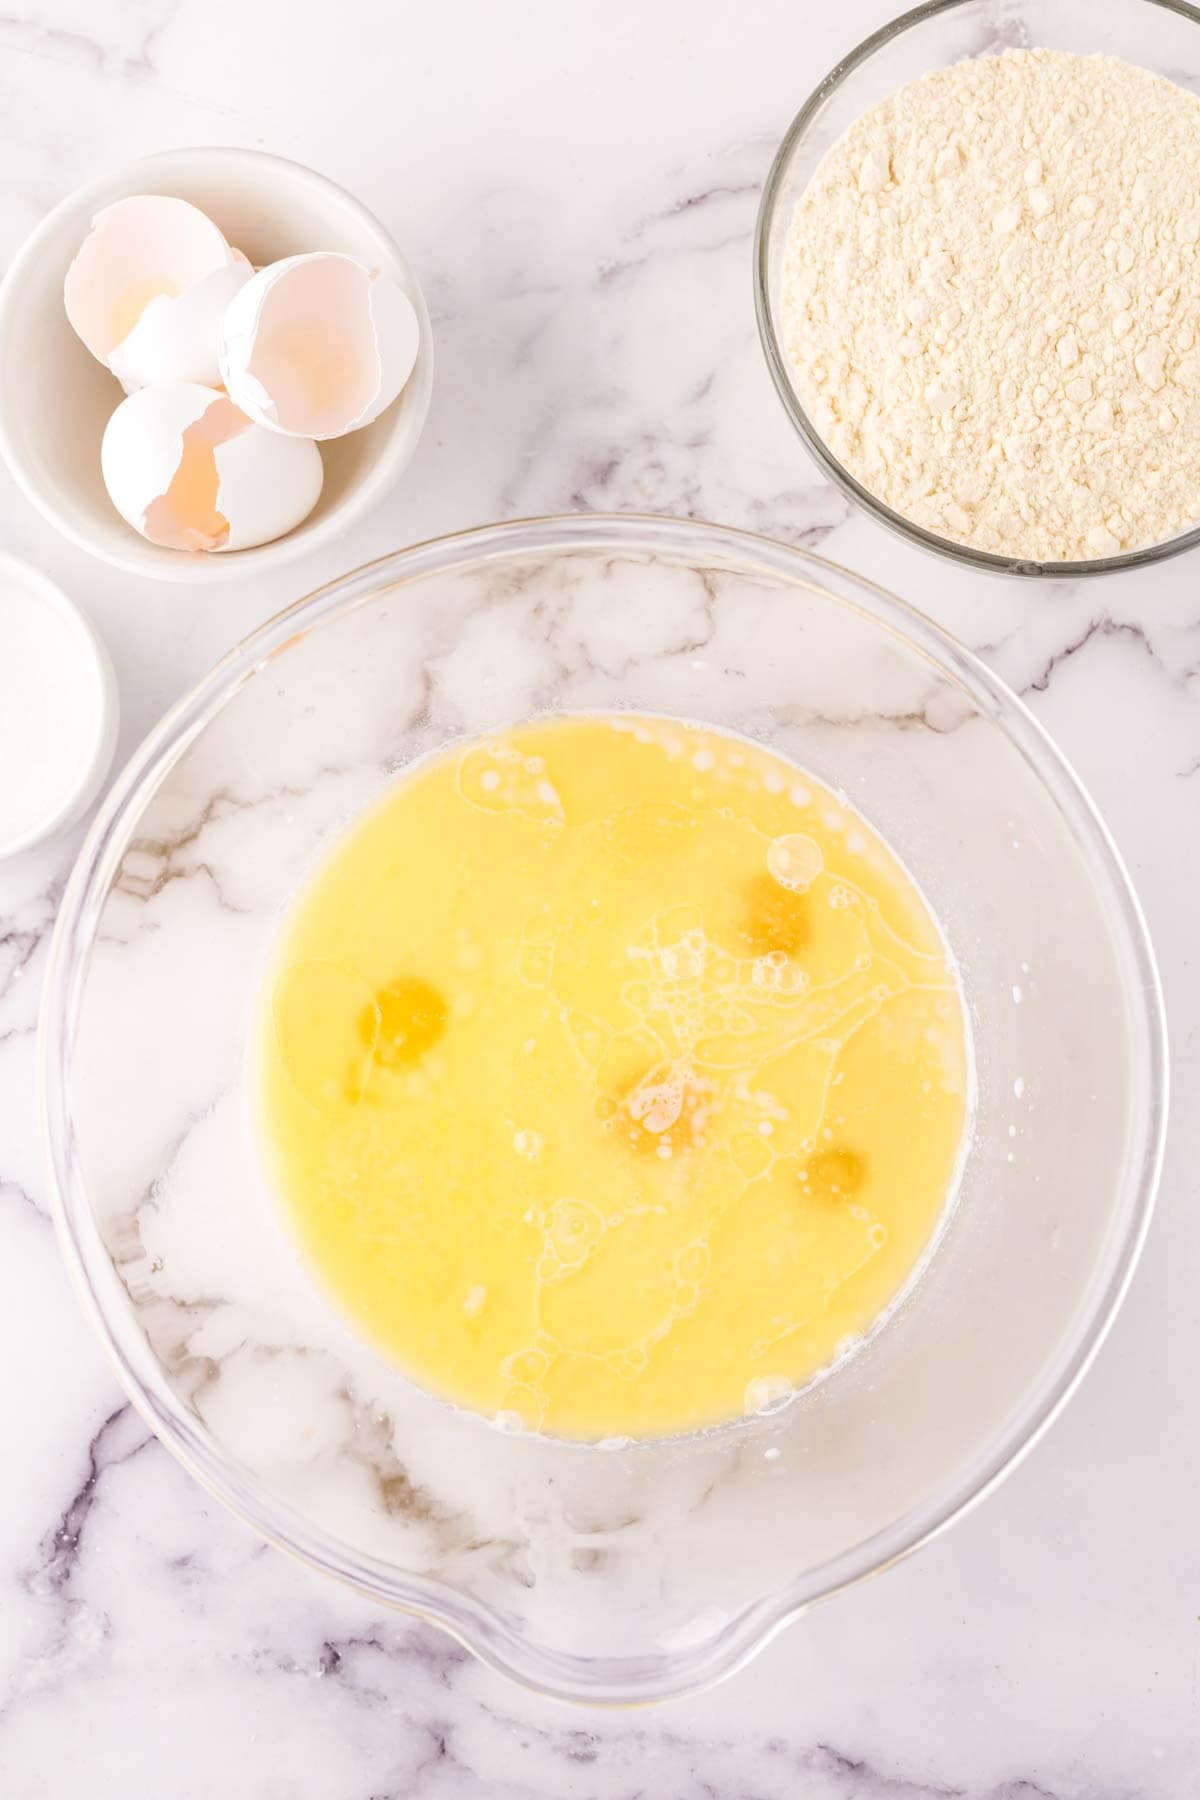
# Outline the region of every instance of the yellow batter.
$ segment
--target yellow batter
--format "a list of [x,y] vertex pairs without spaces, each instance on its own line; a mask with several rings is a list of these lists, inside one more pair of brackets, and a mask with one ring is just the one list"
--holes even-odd
[[705,1426],[775,1403],[868,1328],[910,1276],[948,1197],[967,1110],[967,1047],[961,996],[940,935],[914,883],[864,821],[796,767],[734,736],[640,715],[548,717],[422,763],[341,841],[294,904],[262,1011],[262,1121],[288,1214],[322,1280],[363,1333],[421,1385],[505,1422],[574,1437],[649,1436]]

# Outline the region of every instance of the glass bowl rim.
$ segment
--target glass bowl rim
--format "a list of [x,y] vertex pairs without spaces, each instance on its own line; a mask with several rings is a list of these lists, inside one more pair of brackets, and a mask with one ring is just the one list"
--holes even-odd
[[[1168,1089],[1166,1026],[1158,970],[1140,905],[1106,825],[1067,761],[1020,699],[984,663],[926,616],[868,580],[802,549],[735,528],[645,514],[572,514],[475,527],[392,552],[337,578],[268,619],[231,650],[153,726],[112,787],[87,836],[64,892],[51,943],[38,1032],[37,1107],[51,1208],[67,1269],[130,1401],[174,1456],[212,1494],[268,1541],[373,1599],[441,1626],[492,1667],[538,1693],[593,1704],[623,1704],[670,1698],[705,1688],[743,1665],[787,1623],[821,1600],[890,1566],[936,1535],[985,1496],[1029,1451],[1074,1390],[1102,1343],[1131,1279],[1149,1224],[1163,1153]],[[708,556],[800,586],[817,586],[829,601],[870,618],[957,680],[1016,749],[1097,864],[1137,980],[1125,976],[1140,1128],[1129,1157],[1114,1225],[1072,1329],[1004,1428],[956,1481],[829,1562],[793,1578],[730,1619],[709,1640],[681,1652],[597,1660],[532,1645],[490,1606],[437,1579],[403,1573],[304,1520],[233,1462],[177,1399],[131,1310],[91,1209],[75,1143],[70,1098],[71,1060],[85,975],[100,913],[132,828],[149,796],[211,719],[301,631],[370,600],[378,591],[463,565],[572,551]]]
[[[989,573],[1033,579],[1065,581],[1149,567],[1200,545],[1200,524],[1148,547],[1087,560],[1056,561],[1011,557],[974,549],[930,531],[891,508],[869,491],[838,461],[802,405],[791,381],[770,291],[770,244],[782,203],[783,191],[792,157],[826,103],[854,72],[906,31],[980,0],[926,0],[881,26],[844,55],[810,93],[785,132],[768,173],[759,204],[753,242],[753,282],[755,315],[761,348],[778,397],[796,433],[823,474],[871,517],[895,534],[953,563]],[[1200,11],[1186,0],[1126,0],[1126,4],[1151,7],[1200,25]]]

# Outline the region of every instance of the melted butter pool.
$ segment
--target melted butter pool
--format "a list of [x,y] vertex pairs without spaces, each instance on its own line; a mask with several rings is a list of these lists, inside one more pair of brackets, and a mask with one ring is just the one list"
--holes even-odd
[[261,1007],[261,1126],[289,1220],[320,1280],[363,1335],[420,1385],[508,1424],[578,1438],[640,1437],[691,1430],[779,1404],[872,1325],[916,1267],[948,1199],[968,1111],[968,1037],[954,968],[922,894],[876,833],[811,776],[739,738],[662,719],[625,715],[546,718],[422,762],[341,840],[291,908]]

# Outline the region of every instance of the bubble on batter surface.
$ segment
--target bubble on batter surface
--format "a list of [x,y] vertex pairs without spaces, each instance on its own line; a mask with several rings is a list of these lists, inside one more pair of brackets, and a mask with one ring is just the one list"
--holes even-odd
[[661,1154],[702,1145],[716,1088],[713,1083],[686,1065],[660,1065],[628,1081],[607,1106],[603,1096],[598,1111],[608,1129],[621,1141],[638,1151]]
[[824,869],[824,857],[820,847],[812,837],[801,833],[791,833],[776,838],[769,844],[766,855],[767,866],[771,875],[782,887],[797,892],[804,892]]
[[508,1381],[533,1388],[544,1379],[549,1367],[550,1359],[546,1351],[537,1345],[520,1348],[504,1358],[501,1364],[501,1371]]
[[517,972],[524,985],[536,988],[547,988],[551,985],[558,937],[558,931],[543,921],[533,921],[525,926],[518,946],[517,957]]
[[[577,1008],[566,1008],[562,1016],[564,1024],[570,1043],[583,1062],[592,1068],[599,1067],[613,1036],[611,1028],[604,1022]],[[532,1039],[525,1048],[532,1049]]]
[[566,819],[561,799],[553,783],[546,774],[544,758],[525,755],[511,746],[491,740],[472,745],[463,755],[458,766],[457,784],[460,797],[481,811],[513,813],[540,824],[561,825]]
[[777,950],[753,959],[751,970],[751,978],[755,988],[767,992],[788,995],[797,995],[805,993],[811,985],[811,979],[807,972],[794,962],[782,951]]
[[779,1411],[793,1398],[796,1391],[791,1381],[783,1374],[770,1374],[752,1378],[746,1385],[744,1397],[744,1409],[747,1414],[762,1415]]
[[546,1248],[543,1273],[549,1277],[573,1271],[584,1262],[603,1236],[607,1223],[603,1213],[593,1202],[565,1197],[555,1202],[546,1216],[543,1227]]

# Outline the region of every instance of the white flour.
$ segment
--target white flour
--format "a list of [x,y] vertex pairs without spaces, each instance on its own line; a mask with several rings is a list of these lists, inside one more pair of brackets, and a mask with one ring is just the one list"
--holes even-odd
[[1032,50],[962,62],[931,74],[866,112],[827,155],[801,199],[788,237],[783,290],[783,337],[803,403],[839,462],[892,509],[937,533],[988,551],[1039,560],[1089,559],[1143,546],[1175,534],[1200,518],[1200,101],[1166,80],[1114,58]]

